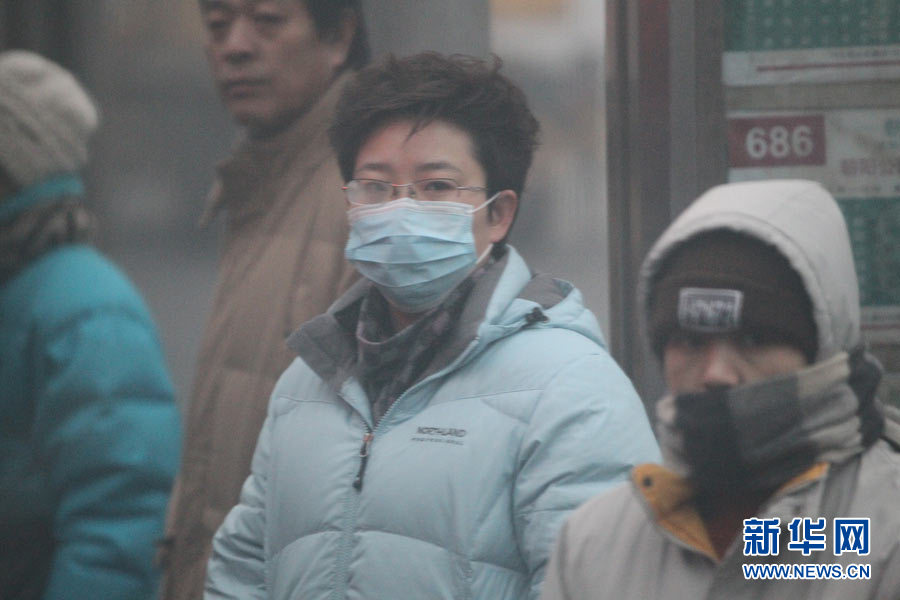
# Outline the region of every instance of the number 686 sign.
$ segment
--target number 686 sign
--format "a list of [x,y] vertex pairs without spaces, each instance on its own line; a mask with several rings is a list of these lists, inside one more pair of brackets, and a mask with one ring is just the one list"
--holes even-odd
[[731,166],[736,168],[751,167],[771,167],[817,165],[825,165],[825,127],[823,115],[795,116],[733,118],[728,120],[729,153]]

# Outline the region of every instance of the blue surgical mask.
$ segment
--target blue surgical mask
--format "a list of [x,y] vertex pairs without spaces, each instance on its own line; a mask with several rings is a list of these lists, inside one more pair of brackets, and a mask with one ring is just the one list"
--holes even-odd
[[411,313],[423,312],[436,306],[468,275],[490,250],[490,245],[480,257],[476,255],[472,226],[473,214],[493,201],[498,193],[476,208],[464,203],[444,201],[418,201],[407,197],[376,205],[357,206],[348,211],[350,232],[345,255],[365,278],[374,283],[382,294],[398,309]]

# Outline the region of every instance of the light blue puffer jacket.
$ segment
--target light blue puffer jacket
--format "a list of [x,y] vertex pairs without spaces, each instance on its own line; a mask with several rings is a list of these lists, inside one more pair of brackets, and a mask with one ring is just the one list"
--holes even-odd
[[583,307],[579,292],[568,283],[534,276],[513,248],[477,282],[452,338],[435,359],[439,365],[402,395],[375,428],[366,396],[354,374],[355,344],[346,327],[356,313],[367,284],[361,281],[325,314],[304,325],[288,342],[300,355],[277,383],[239,506],[232,510],[215,537],[207,575],[206,598],[345,599],[536,599],[552,543],[566,514],[598,491],[625,479],[632,465],[660,458],[642,406],[630,382],[606,351],[594,316]]

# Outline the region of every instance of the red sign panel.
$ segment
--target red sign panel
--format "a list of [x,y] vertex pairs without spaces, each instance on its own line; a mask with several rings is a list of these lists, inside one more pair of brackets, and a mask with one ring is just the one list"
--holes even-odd
[[820,115],[803,116],[734,118],[728,120],[729,153],[731,166],[735,168],[754,167],[782,167],[816,165],[824,165],[826,160],[824,115]]

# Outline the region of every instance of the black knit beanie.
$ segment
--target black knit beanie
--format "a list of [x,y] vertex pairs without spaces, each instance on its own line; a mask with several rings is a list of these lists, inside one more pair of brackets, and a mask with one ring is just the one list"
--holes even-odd
[[800,276],[776,248],[750,236],[723,229],[700,234],[681,244],[665,259],[650,289],[649,302],[649,327],[654,350],[660,358],[669,337],[677,330],[714,334],[748,333],[765,343],[783,343],[799,349],[810,363],[814,361],[818,346],[817,329],[813,318],[811,301]]

